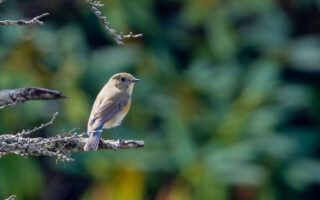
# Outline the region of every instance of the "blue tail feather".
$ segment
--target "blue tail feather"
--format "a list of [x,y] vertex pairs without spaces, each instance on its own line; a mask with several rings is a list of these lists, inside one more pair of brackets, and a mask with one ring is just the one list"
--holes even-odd
[[93,150],[97,150],[98,148],[100,138],[101,134],[101,132],[99,131],[95,132],[90,133],[90,134],[89,138],[85,145],[84,150],[86,151]]

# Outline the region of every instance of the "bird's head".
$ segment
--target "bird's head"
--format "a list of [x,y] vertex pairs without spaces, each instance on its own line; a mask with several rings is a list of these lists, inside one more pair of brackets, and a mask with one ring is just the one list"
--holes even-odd
[[124,92],[129,92],[131,95],[131,93],[133,89],[134,84],[140,80],[136,78],[132,75],[128,73],[119,73],[112,76],[109,81],[111,81],[114,86],[120,90]]

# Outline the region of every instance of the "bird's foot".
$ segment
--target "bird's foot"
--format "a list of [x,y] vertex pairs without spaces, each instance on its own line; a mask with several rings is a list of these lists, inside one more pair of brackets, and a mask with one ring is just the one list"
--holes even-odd
[[118,140],[120,145],[123,144],[124,144],[125,140],[119,138]]

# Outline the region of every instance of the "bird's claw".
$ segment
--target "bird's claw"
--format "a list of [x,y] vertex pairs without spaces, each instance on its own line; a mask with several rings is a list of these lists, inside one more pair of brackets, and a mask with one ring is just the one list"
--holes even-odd
[[120,146],[122,143],[123,145],[125,141],[122,139],[118,139]]

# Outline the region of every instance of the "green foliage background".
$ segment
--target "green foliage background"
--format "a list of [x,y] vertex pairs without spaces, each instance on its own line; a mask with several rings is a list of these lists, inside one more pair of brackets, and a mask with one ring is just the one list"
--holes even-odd
[[[90,109],[98,92],[112,74],[123,71],[131,73],[143,80],[135,87],[131,110],[118,130],[123,138],[145,140],[145,148],[108,152],[94,152],[74,154],[75,162],[56,165],[54,158],[31,158],[25,159],[11,154],[0,159],[0,200],[14,194],[20,199],[153,199],[162,200],[215,199],[219,200],[236,199],[243,200],[318,199],[320,195],[319,97],[320,81],[320,2],[315,0],[231,0],[227,1],[213,0],[103,0],[106,6],[100,10],[108,17],[114,29],[145,34],[143,38],[128,40],[126,46],[117,46],[103,28],[83,0],[51,1],[29,0],[23,1],[7,0],[0,4],[0,19],[12,19],[31,18],[44,12],[51,12],[50,16],[44,19],[45,25],[41,27],[0,27],[0,88],[13,88],[35,86],[59,90],[72,97],[67,100],[42,102],[38,101],[29,102],[19,105],[17,109],[7,108],[0,111],[0,134],[15,133],[47,121],[55,111],[61,112],[54,125],[35,134],[42,137],[59,134],[76,128],[85,132]],[[106,129],[103,138],[114,138],[112,131]]]

